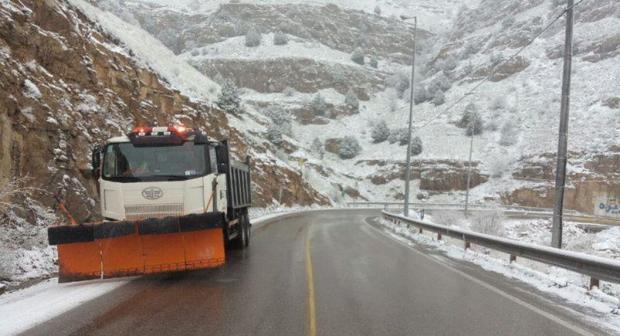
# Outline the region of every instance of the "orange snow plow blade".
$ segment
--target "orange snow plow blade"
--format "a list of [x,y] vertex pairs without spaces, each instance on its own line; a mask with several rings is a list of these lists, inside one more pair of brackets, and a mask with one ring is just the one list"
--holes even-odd
[[223,230],[224,215],[220,213],[199,214],[158,219],[150,219],[134,222],[130,221],[108,222],[103,223],[52,227],[48,229],[49,245],[58,245],[59,271],[59,283],[101,278],[110,278],[146,274],[218,267],[225,263],[225,256]]

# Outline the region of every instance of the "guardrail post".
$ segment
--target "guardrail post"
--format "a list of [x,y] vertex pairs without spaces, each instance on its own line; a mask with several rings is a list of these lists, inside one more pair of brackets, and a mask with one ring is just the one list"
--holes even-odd
[[464,241],[464,249],[467,250],[471,248],[471,246],[470,242],[466,241]]
[[600,280],[596,278],[592,277],[590,278],[590,282],[589,289],[591,290],[595,287],[600,288]]
[[515,262],[516,262],[517,258],[517,256],[515,255],[510,255],[509,263],[510,261],[510,263]]
[[437,233],[437,240],[442,240],[442,234],[441,233]]
[[419,234],[423,234],[423,230],[421,226],[419,229]]

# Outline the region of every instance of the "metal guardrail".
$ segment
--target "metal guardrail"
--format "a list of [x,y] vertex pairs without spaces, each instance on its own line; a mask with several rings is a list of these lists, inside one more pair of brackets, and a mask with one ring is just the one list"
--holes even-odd
[[[492,211],[497,209],[502,210],[507,217],[514,218],[551,218],[553,214],[552,209],[531,207],[514,206],[475,204],[471,204],[468,209],[472,212]],[[620,226],[620,218],[612,217],[606,217],[583,214],[573,210],[565,210],[563,218],[567,220],[599,225],[609,225]],[[464,204],[452,203],[410,203],[410,207],[416,209],[458,211],[463,211]],[[350,202],[346,204],[350,207],[366,207],[380,208],[386,210],[393,208],[401,209],[403,206],[403,202]]]
[[384,218],[398,224],[403,223],[417,227],[422,231],[427,230],[438,234],[438,239],[441,239],[443,235],[464,241],[465,248],[469,248],[470,244],[475,244],[506,253],[510,255],[510,260],[514,261],[517,257],[521,257],[573,271],[582,274],[590,276],[590,287],[599,286],[599,280],[620,283],[620,262],[606,258],[527,243],[450,227],[430,223],[413,219],[383,211]]

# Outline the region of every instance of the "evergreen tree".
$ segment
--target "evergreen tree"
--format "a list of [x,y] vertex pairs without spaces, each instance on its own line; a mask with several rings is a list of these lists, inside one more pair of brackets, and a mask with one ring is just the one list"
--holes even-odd
[[282,144],[283,142],[283,137],[282,133],[280,129],[277,125],[271,124],[267,129],[266,134],[266,138],[275,145],[278,146]]
[[466,129],[466,134],[467,136],[478,135],[482,133],[483,129],[483,122],[481,117],[479,113],[475,113],[471,115],[470,121]]
[[467,128],[471,122],[473,115],[478,113],[478,109],[476,105],[473,103],[471,103],[466,106],[461,118],[457,124],[458,127],[463,128]]
[[235,84],[230,80],[225,80],[221,87],[221,91],[215,104],[224,111],[231,114],[238,115],[241,111],[241,101],[240,97],[239,92]]

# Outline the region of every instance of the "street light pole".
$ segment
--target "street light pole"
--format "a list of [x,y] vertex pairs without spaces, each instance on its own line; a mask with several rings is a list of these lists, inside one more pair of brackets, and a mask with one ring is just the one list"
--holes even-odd
[[467,219],[469,213],[468,212],[469,199],[470,189],[471,176],[472,170],[472,160],[473,146],[474,134],[473,125],[471,125],[472,129],[472,133],[470,139],[470,144],[469,157],[468,164],[466,192],[465,202],[465,206],[464,210],[465,216]]
[[564,59],[563,77],[561,109],[559,135],[556,172],[555,191],[555,201],[553,214],[552,233],[552,247],[561,248],[562,244],[563,218],[563,206],[566,177],[567,155],[567,140],[569,116],[572,61],[573,48],[574,0],[567,0],[566,25]]
[[414,86],[416,49],[417,35],[417,17],[413,17],[414,21],[413,41],[412,64],[411,74],[410,95],[410,108],[409,113],[408,136],[408,142],[406,160],[405,183],[404,210],[404,216],[408,216],[409,212],[410,187],[411,171],[411,158],[412,136],[413,109],[414,101]]

